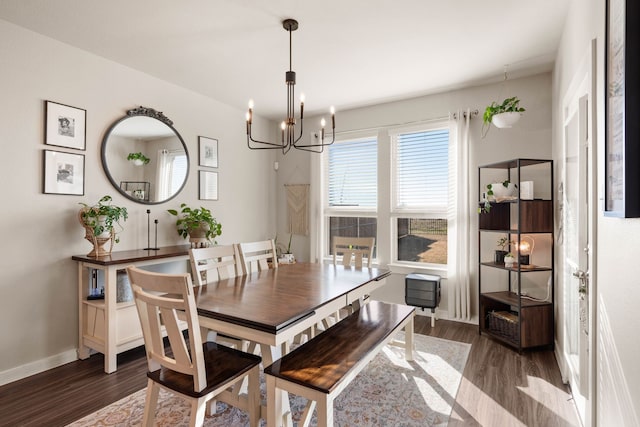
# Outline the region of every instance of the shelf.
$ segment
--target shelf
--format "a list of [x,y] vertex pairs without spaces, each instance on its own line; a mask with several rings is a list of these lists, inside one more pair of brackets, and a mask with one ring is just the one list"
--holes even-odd
[[550,267],[533,265],[531,264],[525,265],[521,265],[520,270],[518,270],[517,264],[514,264],[514,267],[506,267],[503,263],[489,262],[481,262],[481,265],[495,268],[517,272],[519,271],[524,273],[529,272],[551,271],[552,269]]
[[[516,293],[507,291],[501,291],[495,292],[482,293],[481,296],[501,303],[507,305],[518,308],[519,304],[523,308],[529,307],[533,307],[545,305],[551,305],[552,303],[548,301],[536,301],[525,298],[518,298],[518,295]],[[517,301],[520,300],[520,303]]]
[[480,166],[480,168],[489,169],[513,169],[518,167],[518,162],[520,165],[520,167],[547,163],[551,163],[551,160],[541,159],[514,159],[512,160],[504,161],[486,165]]

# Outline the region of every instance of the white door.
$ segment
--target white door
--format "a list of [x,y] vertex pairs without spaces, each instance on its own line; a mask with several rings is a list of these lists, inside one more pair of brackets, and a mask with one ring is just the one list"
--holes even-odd
[[567,370],[566,377],[570,384],[577,408],[584,425],[588,426],[592,424],[593,408],[592,396],[593,372],[592,346],[595,329],[591,328],[592,310],[592,296],[596,294],[590,289],[590,279],[594,276],[589,266],[595,265],[593,261],[594,213],[592,208],[596,205],[593,196],[595,177],[593,141],[593,110],[592,99],[594,74],[592,70],[595,47],[592,47],[583,65],[576,75],[564,99],[563,112],[563,140],[562,176],[558,195],[561,205],[561,232],[559,236],[562,247],[562,258],[560,263],[561,279],[562,322],[563,354]]

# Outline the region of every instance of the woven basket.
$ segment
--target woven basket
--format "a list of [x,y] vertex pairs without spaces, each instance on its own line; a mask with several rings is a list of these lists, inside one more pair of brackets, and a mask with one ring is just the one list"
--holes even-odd
[[490,332],[512,341],[516,341],[519,340],[519,323],[517,314],[506,311],[492,311],[488,313],[489,328]]

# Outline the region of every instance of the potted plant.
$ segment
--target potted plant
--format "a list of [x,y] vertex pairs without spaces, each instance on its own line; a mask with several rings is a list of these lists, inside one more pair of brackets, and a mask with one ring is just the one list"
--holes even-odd
[[140,152],[136,152],[138,153],[129,153],[127,157],[127,160],[131,161],[137,166],[145,165],[149,163],[150,159]]
[[510,97],[512,98],[507,98],[500,104],[494,101],[488,106],[486,108],[483,115],[483,125],[481,135],[484,139],[489,129],[491,124],[499,128],[509,128],[519,120],[521,113],[526,110],[518,105],[520,101],[517,97]]
[[[291,250],[292,238],[293,234],[291,234],[289,239],[288,244],[285,248],[284,245],[279,245],[276,243],[276,248],[279,253],[279,261],[282,263],[295,263],[295,258]],[[275,240],[277,243],[277,235]]]
[[[192,246],[201,247],[207,246],[215,237],[221,235],[221,225],[212,215],[211,211],[203,207],[192,209],[182,202],[180,212],[174,209],[169,209],[168,213],[178,217],[176,224],[178,234],[184,238],[189,237]],[[212,243],[216,243],[214,239]]]
[[496,198],[501,198],[512,197],[515,189],[517,188],[517,184],[512,184],[508,178],[501,183],[494,183],[486,185],[486,189],[483,206],[478,208],[478,213],[486,213],[490,211],[491,207],[490,202],[496,200]]
[[495,263],[500,264],[504,263],[504,258],[508,253],[507,246],[516,243],[513,241],[508,239],[508,236],[504,236],[497,240],[497,246],[502,249],[495,250],[495,257],[494,259]]
[[510,252],[506,254],[504,258],[505,267],[510,268],[514,266],[516,259],[514,255]]
[[[113,205],[111,196],[105,195],[95,205],[89,205],[85,203],[80,203],[82,207],[79,212],[79,222],[85,227],[86,233],[85,238],[94,244],[94,250],[87,255],[90,256],[102,256],[110,253],[114,242],[118,244],[119,240],[117,233],[116,226],[120,227],[121,232],[122,226],[119,221],[126,221],[128,217],[128,213],[126,208]],[[108,252],[104,249],[104,245],[111,240],[111,246]]]

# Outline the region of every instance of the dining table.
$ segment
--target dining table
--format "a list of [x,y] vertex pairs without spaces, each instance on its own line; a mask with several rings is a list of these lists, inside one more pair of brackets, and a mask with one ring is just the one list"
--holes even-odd
[[[304,332],[314,331],[316,325],[330,315],[358,301],[363,301],[376,289],[384,285],[386,277],[390,275],[390,270],[375,268],[360,268],[331,264],[299,262],[214,282],[195,288],[195,299],[201,327],[218,333],[244,339],[259,346],[264,366],[268,366],[287,352],[294,338]],[[285,395],[278,395],[277,399],[283,399]],[[287,407],[288,400],[284,399],[283,404]]]

